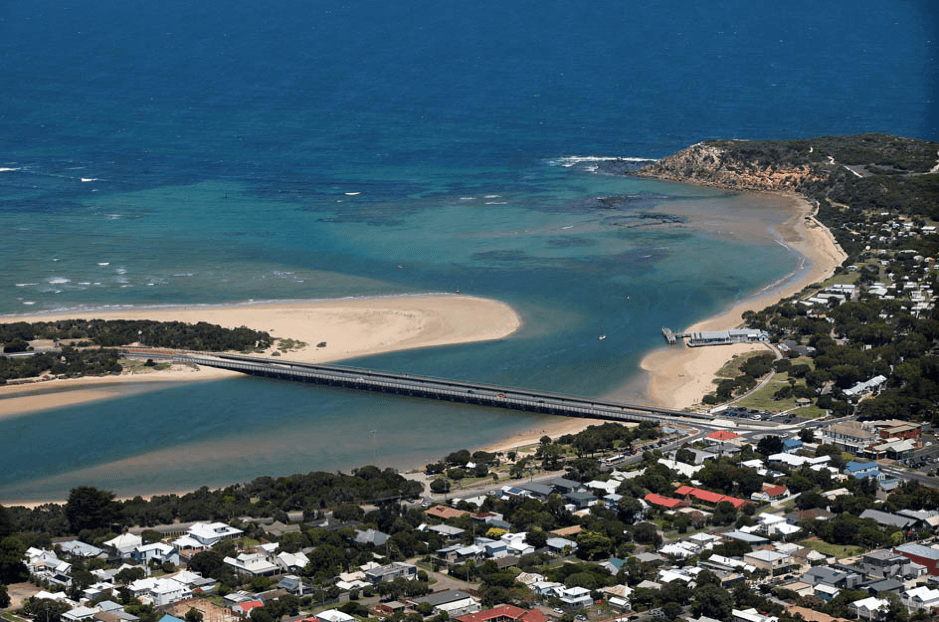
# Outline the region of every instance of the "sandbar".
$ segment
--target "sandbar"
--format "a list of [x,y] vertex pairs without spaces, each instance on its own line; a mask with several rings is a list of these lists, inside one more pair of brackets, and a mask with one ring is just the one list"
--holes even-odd
[[[323,363],[400,350],[501,339],[510,335],[521,326],[522,320],[509,305],[496,300],[460,295],[421,295],[262,304],[246,304],[109,311],[99,312],[89,311],[52,315],[3,317],[0,321],[47,321],[72,318],[145,319],[160,321],[206,322],[230,328],[243,326],[269,332],[274,337],[304,342],[305,346],[279,354],[286,360],[314,363]],[[172,369],[101,377],[91,377],[0,387],[0,418],[121,395],[119,384],[129,382],[172,382],[216,379],[236,374],[225,370],[174,365]],[[73,386],[84,388],[65,391],[59,389]],[[258,356],[271,356],[270,350]]]
[[[723,330],[742,325],[742,314],[748,310],[760,310],[798,293],[807,286],[826,279],[847,257],[829,230],[815,218],[813,205],[796,193],[763,193],[778,197],[782,206],[791,210],[791,216],[775,227],[775,231],[784,243],[805,257],[809,263],[800,273],[780,286],[758,294],[734,305],[723,312],[687,327],[684,331]],[[737,344],[733,345],[691,348],[681,345],[659,348],[645,356],[639,366],[649,374],[645,397],[656,406],[674,409],[690,408],[700,404],[703,397],[714,389],[713,380],[722,366],[735,355],[766,348],[759,344]]]

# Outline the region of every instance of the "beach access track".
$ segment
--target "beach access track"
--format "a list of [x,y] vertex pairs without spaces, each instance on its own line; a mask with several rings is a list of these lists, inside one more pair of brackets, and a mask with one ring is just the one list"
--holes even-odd
[[711,414],[669,410],[656,407],[608,401],[577,396],[422,376],[332,365],[322,365],[234,354],[213,354],[135,349],[124,351],[125,356],[152,358],[225,369],[256,376],[326,385],[348,389],[378,392],[554,415],[617,421],[639,421],[687,423],[691,424],[710,422],[713,418]]

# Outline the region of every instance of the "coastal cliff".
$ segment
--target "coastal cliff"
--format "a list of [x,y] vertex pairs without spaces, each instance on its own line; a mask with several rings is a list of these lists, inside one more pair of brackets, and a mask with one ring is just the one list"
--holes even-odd
[[829,136],[806,139],[779,141],[716,140],[699,143],[641,168],[635,175],[737,190],[797,192],[818,204],[818,217],[827,226],[850,255],[858,251],[859,241],[853,240],[847,223],[856,219],[859,214],[892,211],[914,218],[939,219],[939,143],[882,134],[862,134],[849,136]]

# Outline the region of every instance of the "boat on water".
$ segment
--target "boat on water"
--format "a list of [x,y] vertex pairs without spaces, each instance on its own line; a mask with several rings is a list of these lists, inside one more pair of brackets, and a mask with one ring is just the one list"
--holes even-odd
[[599,337],[599,340],[602,341],[606,339],[606,335],[605,334],[601,334]]

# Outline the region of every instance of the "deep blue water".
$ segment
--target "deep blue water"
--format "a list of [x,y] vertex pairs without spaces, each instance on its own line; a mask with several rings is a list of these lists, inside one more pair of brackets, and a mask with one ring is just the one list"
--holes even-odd
[[[937,12],[926,2],[852,2],[822,10],[808,1],[769,7],[758,3],[606,2],[227,3],[223,9],[180,2],[5,2],[0,9],[0,137],[0,213],[7,242],[0,246],[0,314],[67,308],[317,298],[458,290],[508,301],[526,320],[520,333],[498,342],[373,357],[359,364],[600,396],[634,380],[642,353],[659,345],[660,325],[685,326],[795,271],[801,261],[764,234],[731,238],[692,214],[683,224],[651,228],[643,215],[728,210],[749,221],[772,221],[773,206],[759,198],[599,174],[566,156],[659,157],[706,138],[783,138],[876,131],[936,139],[939,116],[936,101]],[[373,460],[397,465],[539,425],[537,419],[242,379],[177,388],[0,422],[0,438],[20,438],[0,452],[0,498],[17,499],[56,496],[80,482],[121,491],[171,490],[299,470],[343,468]],[[596,209],[597,197],[623,197],[615,211]]]

